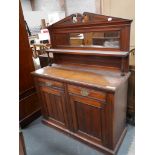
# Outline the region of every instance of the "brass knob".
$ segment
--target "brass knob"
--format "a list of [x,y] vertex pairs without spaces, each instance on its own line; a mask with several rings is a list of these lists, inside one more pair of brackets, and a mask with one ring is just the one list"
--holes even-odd
[[81,95],[84,96],[88,96],[89,94],[88,90],[86,89],[81,89]]

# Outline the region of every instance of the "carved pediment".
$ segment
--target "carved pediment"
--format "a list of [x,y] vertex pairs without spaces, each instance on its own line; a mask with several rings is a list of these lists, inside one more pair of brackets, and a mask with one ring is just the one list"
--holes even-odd
[[56,27],[69,25],[77,25],[77,24],[79,25],[88,23],[90,24],[96,22],[100,22],[110,24],[110,23],[115,21],[116,22],[120,22],[129,21],[131,22],[132,20],[125,19],[116,17],[109,16],[96,14],[87,12],[82,13],[84,14],[76,13],[71,15],[53,24],[52,26]]

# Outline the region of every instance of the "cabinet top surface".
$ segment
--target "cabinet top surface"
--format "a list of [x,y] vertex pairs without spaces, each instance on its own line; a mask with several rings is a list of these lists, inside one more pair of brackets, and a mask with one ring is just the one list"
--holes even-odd
[[94,69],[86,67],[76,66],[65,66],[53,64],[51,67],[49,66],[42,68],[33,72],[32,74],[38,76],[42,77],[49,78],[66,82],[85,85],[88,86],[95,87],[101,89],[112,91],[115,91],[120,84],[124,81],[128,79],[130,73],[125,74],[125,76],[121,76],[120,72],[107,69],[100,69],[94,68]]

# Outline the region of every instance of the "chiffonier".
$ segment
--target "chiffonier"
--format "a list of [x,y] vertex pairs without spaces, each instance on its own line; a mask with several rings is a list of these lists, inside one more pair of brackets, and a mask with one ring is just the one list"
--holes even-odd
[[126,132],[127,86],[128,88],[128,79],[130,75],[129,70],[129,50],[130,30],[131,20],[85,12],[82,14],[79,13],[71,15],[48,27],[52,45],[52,49],[47,50],[47,55],[53,54],[52,59],[49,55],[49,65],[32,73],[38,93],[39,99],[42,107],[43,123],[58,130],[107,154],[116,154]]

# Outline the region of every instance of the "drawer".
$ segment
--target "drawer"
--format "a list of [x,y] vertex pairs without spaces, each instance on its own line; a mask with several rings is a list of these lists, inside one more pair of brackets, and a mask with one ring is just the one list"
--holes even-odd
[[40,82],[38,84],[42,86],[52,87],[63,88],[64,88],[64,87],[63,83],[57,81],[44,79],[42,78],[37,78],[37,82]]
[[76,94],[84,97],[88,97],[100,100],[106,100],[106,93],[101,91],[97,91],[93,89],[90,89],[83,87],[76,86],[72,85],[68,85],[68,89],[69,93]]

